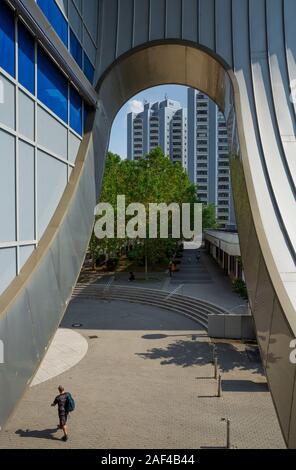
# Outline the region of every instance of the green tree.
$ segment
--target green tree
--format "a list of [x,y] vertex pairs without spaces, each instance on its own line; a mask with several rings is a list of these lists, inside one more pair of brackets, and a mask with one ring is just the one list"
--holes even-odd
[[[126,205],[135,202],[139,202],[145,205],[147,217],[146,230],[149,231],[148,209],[149,203],[164,203],[169,204],[176,201],[180,206],[184,203],[197,203],[197,187],[191,183],[181,164],[172,162],[169,157],[165,156],[159,146],[144,157],[137,161],[121,160],[119,156],[109,152],[107,156],[105,171],[102,184],[100,202],[109,202],[113,207],[116,215],[117,195],[126,195]],[[153,240],[145,239],[134,240],[130,243],[134,246],[128,255],[138,262],[146,264],[146,272],[148,262],[153,265],[159,262],[168,260],[171,256],[178,240],[174,240],[170,235],[170,239],[157,239]],[[97,240],[97,245],[92,237],[90,248],[93,253],[97,253],[98,247],[106,252],[109,256],[113,256],[130,242],[126,240],[116,238],[112,239]],[[206,228],[216,227],[215,208],[209,205],[203,207],[203,217]],[[171,213],[168,221],[171,223]]]
[[218,220],[216,216],[216,209],[214,204],[204,204],[203,207],[203,229],[218,229],[220,225]]

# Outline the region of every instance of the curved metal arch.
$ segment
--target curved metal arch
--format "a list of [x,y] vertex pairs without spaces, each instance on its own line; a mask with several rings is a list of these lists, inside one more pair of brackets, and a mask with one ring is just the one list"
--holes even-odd
[[[231,160],[232,176],[240,238],[247,283],[256,324],[258,339],[272,394],[284,437],[289,447],[296,447],[296,403],[295,368],[288,363],[289,341],[296,336],[296,324],[295,305],[290,287],[296,283],[290,280],[291,264],[287,252],[287,247],[279,237],[280,227],[266,188],[261,157],[265,151],[260,146],[260,135],[254,100],[254,84],[251,79],[251,73],[241,69],[234,71],[212,51],[198,44],[180,40],[169,39],[155,43],[150,42],[121,56],[112,63],[99,82],[97,89],[99,99],[95,121],[87,147],[81,147],[77,166],[57,210],[44,235],[39,247],[26,264],[19,278],[15,280],[1,298],[0,313],[0,329],[13,344],[20,340],[14,326],[23,327],[25,341],[19,344],[18,356],[10,347],[7,357],[9,361],[7,371],[0,374],[0,390],[5,402],[5,410],[0,408],[0,424],[5,421],[19,399],[37,367],[63,314],[80,267],[92,227],[92,208],[99,190],[105,152],[113,120],[120,107],[132,96],[143,89],[162,83],[177,83],[197,88],[209,95],[225,113],[235,153],[240,150],[242,160],[237,156]],[[281,250],[285,261],[280,266],[288,266],[287,282],[279,265]],[[72,248],[76,259],[63,265]],[[262,186],[262,204],[256,189],[256,182]],[[266,225],[265,209],[270,211],[270,225]],[[85,226],[74,235],[73,230],[81,224],[81,219]],[[67,253],[61,253],[67,239],[69,246]],[[38,312],[46,303],[46,308],[42,315]],[[275,233],[277,238],[278,248],[272,238]],[[275,227],[274,233],[267,233],[270,227]],[[96,167],[101,166],[95,179]],[[239,137],[239,147],[237,143],[237,133]]]

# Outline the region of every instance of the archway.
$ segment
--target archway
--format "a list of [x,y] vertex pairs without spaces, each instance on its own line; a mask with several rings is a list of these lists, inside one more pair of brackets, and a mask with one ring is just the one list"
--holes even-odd
[[[111,65],[99,80],[97,90],[99,99],[96,112],[89,118],[88,130],[81,145],[70,181],[55,213],[37,249],[25,265],[20,277],[16,278],[2,297],[1,313],[4,324],[3,330],[10,343],[19,345],[17,358],[12,350],[8,352],[10,361],[6,371],[0,379],[0,386],[5,402],[5,410],[1,410],[0,423],[4,422],[19,399],[41,360],[65,310],[80,269],[93,223],[93,208],[97,199],[112,122],[118,110],[131,97],[141,90],[156,85],[171,83],[186,85],[200,90],[210,96],[224,112],[227,121],[233,156],[231,160],[232,177],[238,226],[248,289],[262,355],[276,409],[285,439],[290,447],[296,447],[296,419],[294,394],[295,368],[289,361],[289,341],[296,336],[296,322],[293,301],[293,283],[285,282],[281,272],[292,272],[294,256],[293,246],[270,187],[264,164],[263,151],[257,138],[259,130],[256,113],[252,114],[252,104],[248,94],[250,85],[243,71],[235,75],[227,64],[208,50],[186,41],[167,40],[136,48],[123,55]],[[33,326],[27,322],[24,312],[30,312]],[[20,366],[24,372],[22,377],[14,378]],[[18,333],[13,326],[17,316]],[[22,342],[19,335],[20,329],[24,333]],[[8,392],[15,384],[13,396]]]

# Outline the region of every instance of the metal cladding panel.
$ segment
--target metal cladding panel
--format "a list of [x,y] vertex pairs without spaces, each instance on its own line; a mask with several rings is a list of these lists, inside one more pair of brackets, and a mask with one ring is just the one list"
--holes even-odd
[[65,306],[58,286],[57,275],[54,269],[54,265],[52,259],[50,251],[48,255],[43,261],[35,273],[30,284],[27,288],[27,292],[32,318],[32,327],[36,341],[36,347],[41,358],[42,358],[49,341],[59,324],[59,317]]
[[233,65],[234,71],[241,74],[244,86],[247,87],[247,94],[243,96],[244,100],[249,98],[247,97],[252,95],[252,83],[251,79],[250,58],[249,38],[248,5],[246,2],[234,2],[232,4],[232,20],[233,42],[233,59],[234,57]]
[[165,39],[166,12],[166,0],[150,0],[150,29],[149,40]]
[[86,226],[88,226],[89,220],[94,220],[94,204],[96,204],[96,192],[95,187],[97,183],[95,179],[95,171],[94,152],[95,150],[91,144],[89,150],[91,151],[92,157],[87,159],[84,164],[84,171],[81,177],[81,191],[79,197],[83,205],[85,212],[85,217]]
[[290,172],[289,179],[295,193],[296,198],[295,183],[292,176],[296,177],[296,164],[295,160],[296,144],[296,134],[295,113],[293,104],[290,98],[290,88],[287,59],[285,47],[284,14],[283,7],[283,3],[276,0],[272,0],[266,3],[267,15],[267,32],[271,83],[275,113],[277,120],[280,136],[286,172]]
[[[244,268],[245,275],[248,283],[248,293],[250,305],[253,311],[255,301],[257,285],[258,281],[258,275],[260,258],[260,254],[261,254],[257,236],[254,225],[253,221],[251,220],[249,233],[247,245],[247,260],[245,261]],[[251,212],[250,214],[250,220],[251,218]]]
[[[93,209],[96,203],[96,198],[94,162],[94,154],[91,148],[89,160],[85,163],[85,170],[82,177],[81,186],[82,195],[79,195],[79,200],[84,200],[84,206],[77,206],[86,208],[83,215],[85,217],[84,221],[80,220],[80,225],[77,224],[73,231],[73,224],[69,222],[69,217],[72,218],[70,211],[69,216],[65,219],[57,236],[57,243],[51,246],[51,253],[55,271],[58,275],[57,279],[59,289],[62,294],[62,298],[68,300],[76,283],[77,276],[81,268],[81,264],[90,234],[89,230],[93,223]],[[81,213],[77,212],[77,217],[83,217]]]
[[101,31],[99,31],[100,36],[99,47],[99,69],[98,74],[102,73],[115,60],[116,56],[117,32],[118,4],[118,0],[102,0],[100,9],[101,13]]
[[[295,209],[295,199],[290,184],[285,153],[283,147],[279,130],[279,120],[277,116],[272,87],[271,72],[273,59],[271,55],[267,55],[263,53],[257,52],[258,45],[255,43],[255,49],[253,52],[253,41],[251,41],[252,75],[258,128],[260,135],[264,164],[264,169],[270,190],[274,195],[274,206],[283,222],[292,243],[296,246],[296,237],[295,224],[290,215]],[[261,13],[261,28],[268,34],[268,29],[265,19],[264,11],[255,9],[250,16],[251,24],[257,14]],[[286,111],[283,109],[285,98],[279,105],[282,109],[280,116],[282,120]],[[282,77],[279,83],[276,87],[276,93],[279,94],[281,89]],[[277,29],[272,28],[272,34],[278,33]]]
[[134,13],[134,23],[133,27],[134,29],[133,42],[133,46],[135,47],[141,44],[146,43],[149,39],[149,22],[150,0],[135,0]]
[[[93,215],[90,218],[89,212],[89,208],[87,208],[84,200],[82,195],[80,194],[78,198],[76,195],[75,205],[69,209],[69,227],[72,232],[73,245],[79,259],[83,257],[90,237],[89,228],[93,221]],[[91,210],[93,214],[93,206]]]
[[290,343],[293,338],[291,331],[287,324],[284,313],[276,298],[273,309],[267,364],[267,375],[271,390],[273,399],[276,405],[277,412],[280,419],[280,423],[285,440],[288,442],[291,412],[293,397],[293,388],[295,380],[295,366],[289,361],[290,349]]
[[243,263],[247,260],[247,249],[251,220],[251,215],[248,198],[246,185],[245,182],[242,164],[238,157],[231,160],[231,175],[232,187],[234,196],[236,217],[237,221],[240,245],[241,254]]
[[250,24],[249,23],[250,30],[250,43],[252,52],[256,59],[256,54],[263,54],[267,52],[266,33],[265,26],[264,28],[266,9],[265,4],[266,4],[265,0],[250,0],[249,5],[249,12]]
[[199,0],[199,43],[204,46],[215,52],[216,35],[215,30],[215,0]]
[[197,42],[198,38],[198,27],[199,23],[198,18],[198,2],[195,0],[187,0],[184,2],[183,0],[182,19],[182,39],[190,41]]
[[216,52],[227,64],[230,68],[232,65],[233,58],[232,41],[232,32],[231,15],[232,9],[231,0],[216,0],[215,28],[216,32]]
[[257,335],[258,341],[260,345],[263,364],[266,368],[267,355],[270,331],[271,320],[272,316],[274,300],[275,297],[270,278],[266,269],[267,268],[261,254],[260,260],[256,295],[253,312],[253,315],[255,319]]
[[0,335],[4,340],[4,364],[0,366],[0,384],[1,396],[0,417],[0,425],[6,421],[15,405],[20,399],[26,386],[28,381],[32,376],[39,360],[37,348],[35,344],[34,331],[32,327],[32,320],[27,296],[26,295],[18,299],[7,315],[3,315],[0,319]]
[[284,14],[283,7],[284,3],[277,0],[271,0],[266,3],[267,27],[267,34],[268,50],[270,58],[270,64],[271,80],[273,88],[273,92],[275,105],[275,109],[277,113],[279,126],[282,132],[282,136],[287,135],[289,131],[293,134],[295,130],[295,126],[293,110],[293,106],[290,98],[289,75],[288,77],[287,60],[285,47]]
[[125,52],[131,49],[133,42],[134,13],[134,0],[126,0],[124,3],[120,2],[118,6],[118,24],[117,45],[116,56],[119,56]]
[[167,2],[166,15],[166,38],[182,38],[182,0],[171,0]]
[[94,0],[90,1],[88,0],[84,0],[82,5],[83,15],[83,19],[90,33],[92,38],[95,43],[97,42],[98,17],[98,4],[99,0]]
[[296,392],[296,376],[295,378],[293,392],[293,402],[291,412],[290,428],[289,432],[288,447],[291,449],[296,449]]
[[[67,218],[63,223],[57,237],[57,243],[51,246],[51,254],[55,272],[59,274],[57,280],[59,290],[63,299],[68,300],[76,281],[77,273],[80,268],[80,262],[79,253],[76,252],[73,240],[73,234],[69,226]],[[69,273],[74,273],[70,277]]]
[[[296,44],[295,40],[296,20],[296,2],[293,0],[284,0],[283,6],[284,10],[284,20],[283,18],[285,29],[285,48],[287,63],[289,78],[289,82],[291,85],[292,80],[295,80],[296,74],[296,63],[295,59],[296,55]],[[294,115],[296,112],[296,99],[293,104],[294,110]],[[291,86],[293,92],[294,90],[294,97],[295,95],[296,87]]]

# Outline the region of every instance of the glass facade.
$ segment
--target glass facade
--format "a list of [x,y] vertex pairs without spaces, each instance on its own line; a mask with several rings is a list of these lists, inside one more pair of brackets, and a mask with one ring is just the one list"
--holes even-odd
[[64,16],[54,0],[37,0],[37,3],[45,15],[64,44],[68,49],[68,25],[66,20]]
[[73,31],[71,29],[70,31],[70,50],[71,54],[81,69],[82,67],[82,62],[83,52],[82,47]]
[[35,94],[35,43],[34,39],[23,24],[19,21],[18,26],[18,77],[19,81],[30,93]]
[[94,74],[94,66],[97,46],[96,41],[97,18],[98,4],[97,0],[88,0],[80,3],[75,0],[69,0],[61,2],[57,0],[36,0],[43,13],[51,24],[56,32],[67,48],[76,62],[83,71],[88,80],[93,84]]
[[[37,246],[56,209],[66,187],[75,164],[77,155],[82,138],[86,106],[78,91],[70,84],[68,79],[43,48],[37,42],[29,29],[4,0],[0,0],[0,93],[3,98],[0,102],[0,136],[1,160],[0,187],[5,197],[0,200],[0,218],[6,222],[0,225],[0,259],[9,266],[9,270],[2,269],[0,284],[0,295],[15,276],[19,274],[25,262]],[[72,41],[77,60],[81,57],[83,67],[83,51],[79,42],[73,32]]]
[[39,47],[38,50],[38,99],[41,101],[59,117],[65,122],[68,123],[68,81],[64,75],[57,68],[49,58],[45,52]]
[[83,107],[82,100],[80,96],[76,90],[72,87],[70,89],[70,124],[71,128],[75,130],[78,134],[82,134],[82,117]]
[[94,77],[94,68],[91,63],[86,53],[84,53],[84,66],[83,70],[86,76],[91,83],[93,83]]
[[[18,82],[34,96],[37,88],[37,98],[49,109],[67,124],[69,123],[69,115],[68,110],[69,94],[71,98],[70,103],[71,114],[70,119],[70,126],[73,122],[73,130],[82,136],[83,122],[83,103],[81,98],[75,90],[68,91],[70,86],[68,80],[65,76],[50,58],[40,45],[37,49],[37,87],[35,83],[35,41],[33,37],[21,21],[15,22],[14,12],[1,0],[0,5],[0,67],[6,72],[14,78],[16,74],[15,59],[16,55],[16,39],[15,41],[16,29],[18,34],[18,47],[17,51],[18,63]],[[73,33],[72,39],[77,59],[82,58],[82,49],[77,39]],[[88,60],[87,67],[87,73],[91,79],[92,65]],[[39,2],[50,9],[49,5],[53,2]]]
[[0,66],[9,74],[13,77],[15,77],[15,21],[14,16],[10,8],[1,0],[0,5]]

